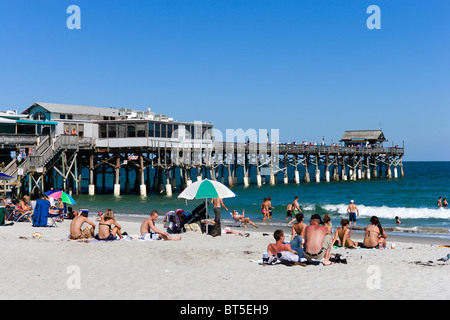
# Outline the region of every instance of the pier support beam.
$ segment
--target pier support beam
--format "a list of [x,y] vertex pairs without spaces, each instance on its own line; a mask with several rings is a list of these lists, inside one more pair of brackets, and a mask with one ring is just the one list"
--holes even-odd
[[115,174],[114,192],[114,196],[120,196],[120,175],[120,155],[118,154],[116,159]]
[[272,173],[271,172],[270,179],[270,185],[275,185],[276,183],[275,175]]
[[299,170],[298,172],[297,167],[294,173],[294,181],[296,184],[300,184]]
[[144,159],[142,153],[140,153],[139,158],[140,161],[139,166],[139,177],[140,187],[139,185],[140,196],[145,197],[147,196],[147,186],[146,188],[144,173],[145,175]]
[[95,154],[91,153],[89,161],[89,184],[88,191],[89,195],[95,195],[95,191],[94,176],[94,155]]
[[316,154],[315,161],[315,180],[318,184],[320,181],[320,175],[319,164],[318,157]]

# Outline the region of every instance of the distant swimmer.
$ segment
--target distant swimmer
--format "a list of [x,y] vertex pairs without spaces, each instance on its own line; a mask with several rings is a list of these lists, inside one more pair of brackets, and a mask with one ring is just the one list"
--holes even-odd
[[290,216],[291,220],[293,216],[292,213],[292,207],[293,207],[291,203],[287,205],[286,212],[286,219],[287,221]]
[[448,203],[446,199],[447,198],[443,198],[442,205],[444,208],[448,208]]
[[300,209],[298,201],[299,197],[297,196],[296,195],[292,204],[292,206],[293,214],[295,215],[299,213],[302,213],[302,210]]
[[359,211],[357,207],[354,203],[354,200],[352,200],[351,199],[350,204],[347,209],[347,214],[348,212],[349,216],[350,225],[353,220],[353,226],[356,226],[356,222],[357,218],[355,217],[359,216]]
[[440,196],[437,202],[437,206],[440,207],[442,206],[442,197]]
[[395,217],[396,223],[397,225],[402,223],[398,216]]

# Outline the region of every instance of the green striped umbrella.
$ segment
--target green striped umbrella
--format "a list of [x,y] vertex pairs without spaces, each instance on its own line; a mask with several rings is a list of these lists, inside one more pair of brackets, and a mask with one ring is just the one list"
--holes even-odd
[[[177,198],[181,198],[190,200],[197,199],[205,199],[206,209],[206,217],[208,220],[208,198],[229,198],[234,197],[237,195],[223,184],[217,181],[205,179],[204,180],[195,182],[186,188]],[[208,230],[208,225],[205,229]]]

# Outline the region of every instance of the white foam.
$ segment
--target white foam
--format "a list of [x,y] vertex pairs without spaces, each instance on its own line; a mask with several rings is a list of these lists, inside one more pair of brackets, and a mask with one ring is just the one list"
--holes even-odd
[[[417,208],[395,207],[389,207],[385,206],[377,207],[358,205],[359,213],[360,217],[367,217],[376,216],[379,218],[394,219],[397,215],[401,219],[427,219],[431,218],[442,219],[450,219],[450,210],[442,208],[430,209],[432,208]],[[342,215],[347,215],[347,204],[339,204],[335,205],[329,204],[320,206],[325,210],[331,213],[336,213]]]

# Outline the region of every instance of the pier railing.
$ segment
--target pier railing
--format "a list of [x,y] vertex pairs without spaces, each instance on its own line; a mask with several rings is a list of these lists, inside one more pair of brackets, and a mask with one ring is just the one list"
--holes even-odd
[[221,148],[224,150],[230,149],[239,150],[245,150],[245,152],[265,149],[269,153],[273,150],[278,150],[278,154],[319,154],[323,155],[330,154],[349,155],[347,154],[358,155],[375,155],[382,156],[382,154],[399,156],[404,155],[404,148],[392,147],[383,147],[379,146],[369,147],[355,147],[335,146],[313,145],[282,144],[272,144],[268,143],[266,144],[227,142],[214,142],[214,146],[216,149]]

